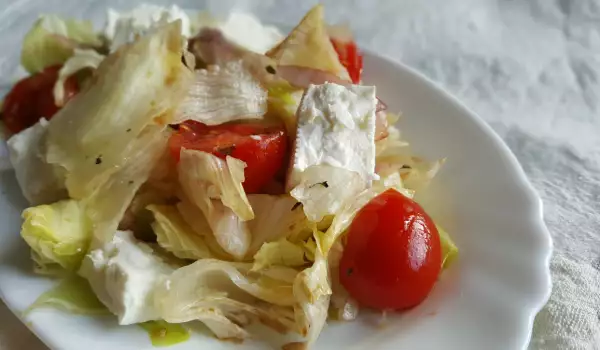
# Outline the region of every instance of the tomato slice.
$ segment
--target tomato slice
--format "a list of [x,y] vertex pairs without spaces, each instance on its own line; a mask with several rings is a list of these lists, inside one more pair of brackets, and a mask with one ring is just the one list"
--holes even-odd
[[[11,90],[6,97],[2,109],[2,118],[8,130],[12,133],[17,133],[33,125],[42,117],[49,119],[61,108],[54,103],[53,88],[58,78],[58,74],[61,66],[52,66],[46,68],[41,72],[20,80]],[[65,89],[65,100],[67,101],[79,92],[79,87],[76,78],[73,76],[66,80],[64,87]]]
[[194,121],[187,121],[179,126],[179,131],[172,135],[169,141],[170,152],[175,160],[179,161],[181,148],[199,150],[211,153],[218,157],[225,159],[228,155],[243,161],[247,164],[244,172],[245,178],[243,186],[247,193],[259,193],[266,184],[273,180],[278,171],[282,168],[287,150],[287,136],[283,125],[264,124],[260,123],[226,124],[210,126]]
[[423,301],[430,292],[440,273],[442,256],[438,231],[432,220],[417,203],[394,190],[390,189],[376,197],[360,210],[354,219],[345,238],[346,242],[339,267],[340,281],[350,294],[354,298],[362,305],[380,310],[399,310],[414,307]]
[[342,40],[334,38],[329,38],[332,44],[338,55],[341,64],[346,68],[351,79],[354,84],[360,84],[363,67],[363,56],[359,50],[355,42],[351,40],[347,41]]

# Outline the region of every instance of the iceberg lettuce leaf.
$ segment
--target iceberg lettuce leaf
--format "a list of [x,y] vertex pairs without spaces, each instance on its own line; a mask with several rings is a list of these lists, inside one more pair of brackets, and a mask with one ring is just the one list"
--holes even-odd
[[76,271],[79,267],[83,258],[87,252],[92,236],[91,226],[85,215],[85,211],[81,203],[74,200],[64,200],[48,205],[42,205],[25,209],[22,214],[24,221],[21,228],[21,236],[35,253],[37,266],[57,264],[69,271]]
[[25,36],[23,43],[21,54],[21,64],[28,72],[33,73],[40,72],[45,68],[50,66],[64,63],[73,53],[74,49],[78,47],[98,47],[102,45],[101,39],[94,31],[91,22],[68,19],[64,20],[54,15],[42,15],[34,24],[30,30]]

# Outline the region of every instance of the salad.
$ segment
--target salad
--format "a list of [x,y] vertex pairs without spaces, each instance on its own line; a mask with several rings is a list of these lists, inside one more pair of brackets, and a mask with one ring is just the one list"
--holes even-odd
[[449,236],[412,197],[426,188],[444,160],[427,161],[414,155],[394,124],[400,116],[390,112],[374,86],[361,84],[363,57],[347,27],[326,25],[321,4],[312,8],[287,36],[246,14],[235,13],[224,19],[186,12],[177,7],[141,6],[128,12],[109,11],[105,30],[97,33],[89,22],[43,15],[24,38],[21,62],[30,75],[15,84],[2,105],[2,120],[10,136],[7,143],[18,182],[31,207],[24,209],[21,236],[29,245],[36,273],[58,277],[59,286],[41,296],[32,307],[51,306],[86,314],[111,312],[121,325],[139,324],[157,337],[157,345],[185,340],[189,323],[201,322],[216,338],[241,341],[254,335],[247,326],[258,323],[289,336],[282,348],[295,350],[312,346],[327,323],[353,321],[364,308],[382,313],[414,308],[426,298],[442,272],[458,254]]

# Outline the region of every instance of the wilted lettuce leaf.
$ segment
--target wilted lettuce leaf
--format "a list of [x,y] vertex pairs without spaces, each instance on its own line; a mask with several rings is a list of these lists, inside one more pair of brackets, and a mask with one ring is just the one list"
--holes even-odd
[[180,22],[174,22],[128,45],[122,47],[102,61],[88,87],[71,99],[52,119],[48,127],[48,135],[46,160],[63,168],[66,174],[66,186],[72,199],[80,199],[88,197],[114,173],[120,169],[125,161],[131,157],[135,147],[135,143],[147,126],[156,125],[163,127],[171,121],[174,110],[191,82],[192,73],[181,61],[183,39],[180,34]]
[[191,86],[186,96],[178,108],[176,113],[178,121],[195,120],[210,125],[216,125],[236,120],[247,119],[261,119],[267,110],[267,92],[245,67],[238,61],[232,61],[221,66],[213,65],[204,70],[196,71],[194,82]]
[[254,214],[243,188],[245,163],[228,155],[225,161],[211,154],[200,151],[182,149],[180,161],[178,165],[179,180],[186,197],[203,212],[216,240],[223,249],[237,259],[243,259],[247,253],[250,246],[251,236],[245,221],[253,219]]
[[328,264],[320,249],[318,249],[315,258],[314,264],[310,267],[302,271],[296,278],[293,289],[298,302],[294,306],[297,331],[306,338],[306,344],[308,348],[316,341],[326,322],[328,315],[328,311],[332,292],[329,280]]
[[185,221],[175,206],[171,205],[151,205],[147,208],[153,213],[155,220],[152,227],[157,237],[157,242],[161,247],[170,252],[178,258],[195,260],[214,257],[201,235],[195,232]]
[[162,126],[148,126],[130,145],[128,152],[123,164],[116,172],[111,174],[90,196],[82,200],[85,206],[87,215],[94,224],[94,237],[103,241],[109,241],[117,230],[119,224],[136,193],[140,187],[148,178],[157,161],[165,150],[168,136]]
[[266,242],[276,241],[285,238],[295,243],[304,239],[304,237],[312,235],[312,225],[306,217],[302,209],[302,205],[295,199],[288,195],[249,194],[248,199],[255,214],[255,218],[247,223],[252,234],[252,242],[249,253],[254,254]]
[[42,205],[24,210],[22,214],[24,221],[21,228],[21,235],[35,253],[36,263],[40,266],[57,264],[69,271],[76,271],[88,249],[92,235],[90,223],[86,218],[84,209],[80,203],[74,200],[65,200],[49,205]]
[[91,49],[75,49],[72,56],[66,61],[59,71],[58,78],[54,86],[53,91],[54,98],[56,106],[63,106],[65,102],[65,96],[64,85],[67,79],[79,71],[88,68],[96,69],[105,57],[106,56],[100,54],[96,51]]
[[295,244],[288,241],[288,240],[284,238],[277,241],[264,243],[259,250],[254,256],[254,263],[252,269],[254,271],[258,271],[273,265],[295,267],[304,265],[308,262],[304,259],[305,253],[305,248],[300,244]]
[[253,320],[260,320],[267,325],[282,330],[290,330],[294,328],[292,306],[295,302],[291,281],[296,277],[297,271],[285,268],[279,268],[274,272],[269,270],[269,274],[254,273],[250,271],[252,265],[248,263],[235,263],[209,259],[203,259],[181,268],[172,273],[163,284],[159,285],[155,295],[155,304],[162,318],[168,322],[177,323],[198,320],[202,322],[219,338],[245,339],[249,334],[239,325],[244,325]]
[[457,246],[455,245],[450,236],[447,232],[438,225],[436,225],[439,234],[442,253],[442,268],[445,269],[449,267],[452,263],[458,256],[459,251]]
[[21,63],[26,70],[31,73],[35,73],[40,71],[47,67],[65,62],[73,53],[74,48],[82,46],[93,47],[99,47],[102,43],[99,37],[94,31],[91,22],[70,19],[64,20],[54,15],[42,15],[25,36],[23,43],[21,54]]
[[355,196],[367,187],[365,180],[358,173],[344,169],[326,165],[316,165],[308,168],[300,174],[299,184],[291,190],[291,196],[303,204],[303,208],[304,212],[309,219],[314,222],[319,222],[326,216],[335,214],[345,205],[347,201],[352,201]]
[[92,290],[88,282],[83,278],[76,275],[70,275],[59,282],[56,286],[45,292],[40,296],[36,300],[24,313],[27,314],[36,309],[47,307],[54,308],[64,311],[76,314],[93,315],[109,314],[109,312],[103,304],[98,299]]

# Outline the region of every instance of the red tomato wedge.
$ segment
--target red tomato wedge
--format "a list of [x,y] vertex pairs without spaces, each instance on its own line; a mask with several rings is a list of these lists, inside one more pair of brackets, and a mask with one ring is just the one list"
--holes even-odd
[[245,162],[247,166],[244,171],[245,179],[243,186],[247,193],[259,193],[263,187],[271,181],[283,165],[287,150],[287,136],[283,125],[264,124],[260,123],[226,124],[210,126],[194,121],[187,121],[179,126],[179,130],[170,137],[169,144],[170,152],[175,160],[179,161],[181,148],[198,150],[211,153],[220,158],[225,159],[228,155]]
[[[11,90],[6,97],[2,109],[2,118],[8,130],[12,133],[17,133],[33,125],[42,117],[49,119],[61,108],[54,103],[53,89],[58,77],[58,72],[62,66],[52,66],[45,69],[41,72],[20,80]],[[78,93],[79,89],[77,81],[75,77],[71,77],[65,81],[65,100],[67,101]]]
[[341,64],[345,67],[353,83],[356,84],[360,83],[363,67],[363,56],[356,44],[353,38],[350,28],[347,25],[331,26],[329,29],[330,40],[337,54]]
[[442,256],[438,231],[432,220],[418,204],[395,190],[390,189],[372,200],[358,212],[347,233],[345,246],[339,269],[340,281],[354,299],[364,306],[382,310],[399,310],[414,307],[423,301],[428,295],[440,274]]

